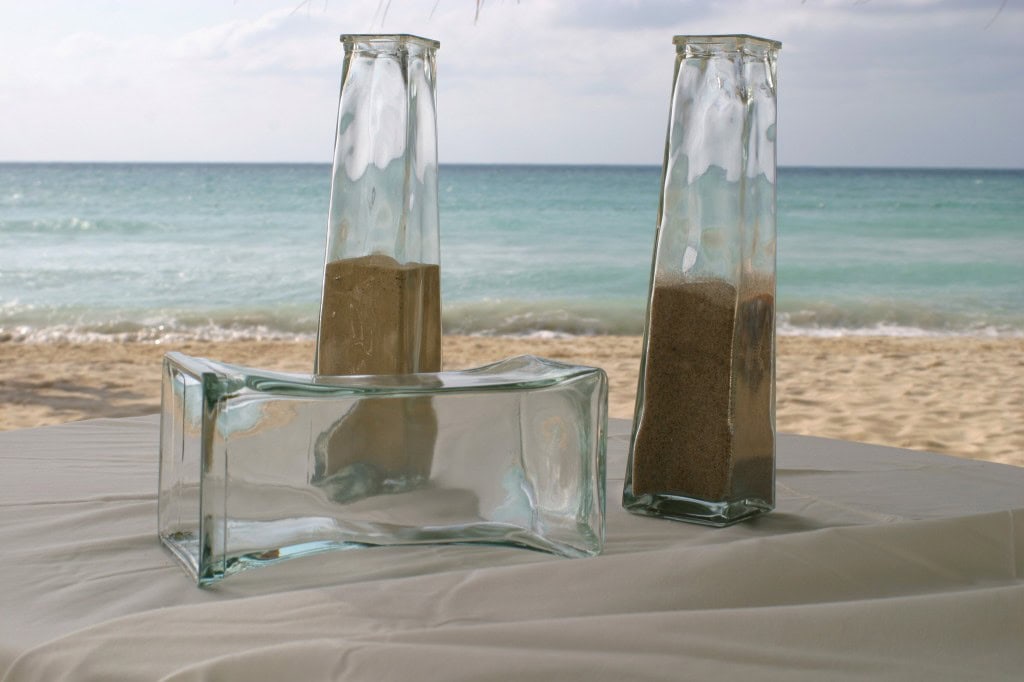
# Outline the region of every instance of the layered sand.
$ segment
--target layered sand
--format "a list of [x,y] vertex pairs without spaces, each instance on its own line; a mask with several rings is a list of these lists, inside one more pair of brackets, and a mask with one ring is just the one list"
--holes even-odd
[[[1024,466],[1024,339],[844,337],[838,338],[781,337],[778,342],[777,377],[777,426],[779,431],[904,447]],[[138,343],[28,344],[0,341],[0,431],[85,419],[150,414],[159,411],[161,356],[169,350],[260,368],[304,372],[312,370],[315,343],[259,341],[195,342],[162,345]],[[595,336],[552,339],[537,338],[445,336],[443,351],[446,370],[483,365],[511,355],[528,353],[573,363],[602,367],[610,378],[609,410],[612,417],[632,418],[641,346],[640,337]]]

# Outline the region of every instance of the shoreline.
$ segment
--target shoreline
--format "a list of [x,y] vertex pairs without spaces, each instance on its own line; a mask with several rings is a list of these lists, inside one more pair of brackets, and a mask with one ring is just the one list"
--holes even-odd
[[[1024,466],[1024,338],[847,336],[829,337],[779,335],[777,359],[777,431],[910,448]],[[144,342],[38,343],[0,342],[0,431],[33,427],[91,418],[134,416],[159,412],[161,357],[171,350],[245,366],[282,371],[309,372],[312,367],[314,341],[187,341],[162,343]],[[609,375],[609,417],[632,418],[641,346],[641,336],[506,337],[445,335],[443,343],[444,369],[465,369],[526,353],[571,363],[602,367]]]

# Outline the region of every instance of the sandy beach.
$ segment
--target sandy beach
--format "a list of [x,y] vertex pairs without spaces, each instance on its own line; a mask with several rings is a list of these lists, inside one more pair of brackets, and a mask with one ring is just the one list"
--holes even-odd
[[[779,431],[904,447],[1024,466],[1024,339],[847,337],[843,338],[780,337],[778,345],[777,376],[777,424]],[[168,349],[252,367],[290,371],[310,371],[314,343],[260,341],[214,342],[193,341],[163,345],[141,343],[35,344],[0,342],[0,430],[26,428],[83,419],[151,414],[159,410],[160,359]],[[443,352],[446,370],[473,367],[516,354],[529,353],[564,361],[604,368],[610,379],[609,412],[612,417],[631,418],[642,342],[635,336],[599,336],[546,339],[514,337],[445,336]]]

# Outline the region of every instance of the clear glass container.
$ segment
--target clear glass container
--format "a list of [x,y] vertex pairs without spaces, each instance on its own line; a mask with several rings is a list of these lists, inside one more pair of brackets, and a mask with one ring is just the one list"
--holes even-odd
[[[237,572],[319,552],[380,546],[449,543],[488,543],[536,549],[571,558],[599,554],[604,541],[607,380],[602,370],[522,356],[473,370],[408,375],[334,376],[264,372],[169,352],[163,365],[158,512],[159,537],[201,586]],[[436,453],[415,484],[393,480],[372,446],[393,426],[367,420],[361,406],[385,412],[414,400],[427,405],[432,412]],[[327,477],[321,469],[325,450],[332,449],[349,465]]]
[[776,57],[781,43],[747,35],[675,36],[676,63],[636,407],[622,505],[633,512],[719,526],[728,525],[774,508],[775,441],[776,97]]
[[441,323],[435,65],[438,42],[411,35],[343,35],[344,56],[334,156],[323,289],[314,372],[331,375],[396,374],[439,371],[441,367]]
[[[325,375],[376,375],[438,372],[441,368],[441,319],[435,67],[436,41],[409,35],[345,35],[341,38],[345,51],[337,123],[324,276],[314,372]],[[351,476],[358,464],[371,465],[397,488],[418,486],[430,470],[438,426],[430,400],[411,398],[402,401],[362,402],[337,428],[327,447],[318,451],[317,482],[328,486],[340,476]],[[358,431],[363,445],[358,462],[342,443]]]

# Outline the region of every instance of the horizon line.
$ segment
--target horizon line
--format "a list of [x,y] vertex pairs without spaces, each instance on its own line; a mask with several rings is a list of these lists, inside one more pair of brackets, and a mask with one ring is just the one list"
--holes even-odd
[[[174,161],[102,160],[0,160],[0,166],[7,165],[101,165],[202,166],[332,166],[331,161]],[[776,168],[835,170],[849,169],[866,170],[964,170],[989,171],[1024,171],[1024,166],[940,165],[864,165],[842,164],[778,164]],[[439,163],[440,167],[449,166],[548,168],[661,168],[663,164],[639,163],[595,163],[573,162],[475,162],[452,161]]]

